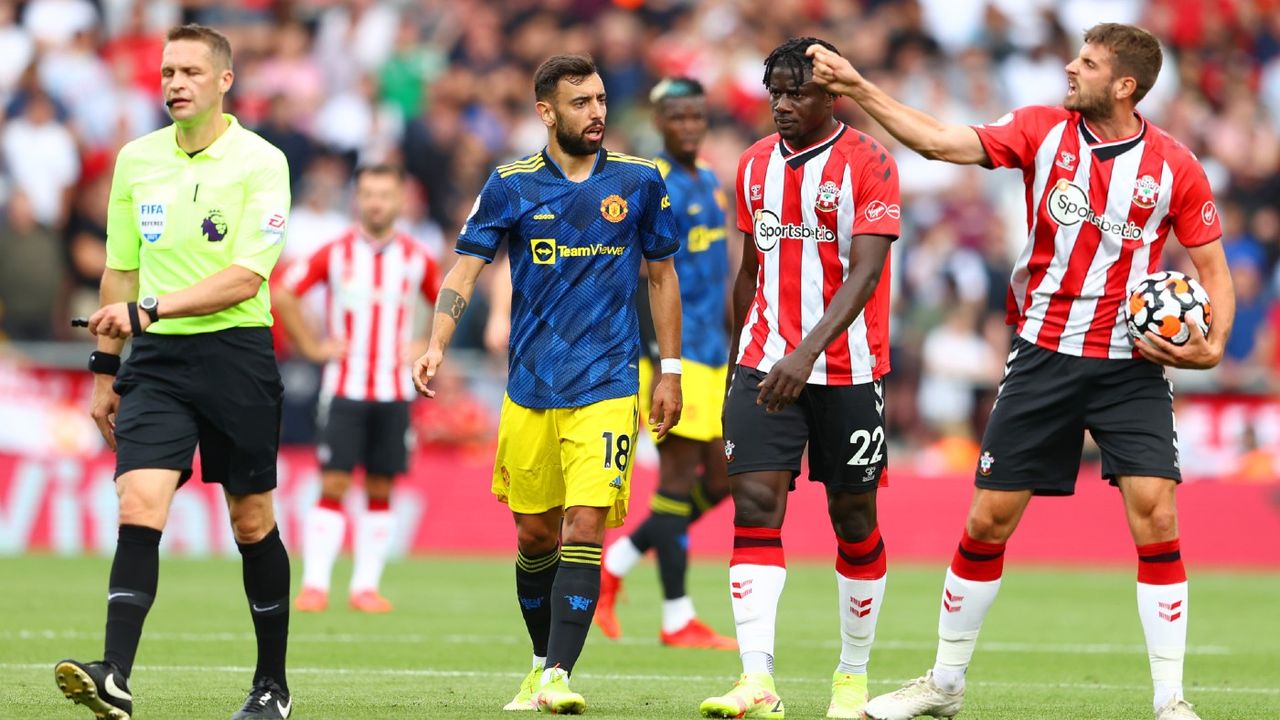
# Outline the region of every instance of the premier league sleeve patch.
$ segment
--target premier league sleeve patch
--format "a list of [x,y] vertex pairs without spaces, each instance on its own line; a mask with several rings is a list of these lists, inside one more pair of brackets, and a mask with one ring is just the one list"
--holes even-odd
[[166,218],[166,209],[164,203],[139,203],[137,216],[140,235],[148,243],[156,243],[163,234]]

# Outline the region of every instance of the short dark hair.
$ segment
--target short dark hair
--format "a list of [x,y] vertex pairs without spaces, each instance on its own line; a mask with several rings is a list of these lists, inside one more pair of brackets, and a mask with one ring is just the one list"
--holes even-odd
[[1089,28],[1084,35],[1084,42],[1101,46],[1111,51],[1114,57],[1113,70],[1113,79],[1121,77],[1134,77],[1136,85],[1134,96],[1135,103],[1143,99],[1154,85],[1161,69],[1163,57],[1159,42],[1151,33],[1137,26],[1117,23],[1102,23]]
[[354,179],[357,184],[363,176],[370,175],[391,176],[402,183],[406,178],[406,174],[404,168],[398,164],[387,162],[362,165],[357,167],[354,173]]
[[827,41],[808,36],[789,39],[774,49],[765,60],[765,69],[763,77],[763,83],[767,88],[771,76],[775,68],[785,66],[791,68],[797,85],[803,84],[805,71],[812,73],[812,58],[806,55],[806,50],[810,45],[817,44],[826,48],[839,55],[838,49]]
[[222,64],[226,69],[232,69],[232,53],[230,43],[226,36],[213,28],[193,23],[174,27],[167,32],[166,43],[182,40],[190,40],[204,43],[209,49],[215,61]]
[[659,104],[669,99],[705,96],[705,89],[699,81],[686,77],[668,77],[661,80],[650,90],[649,99],[652,104]]
[[540,101],[550,99],[554,94],[561,79],[566,79],[573,84],[579,84],[588,77],[597,73],[597,68],[592,58],[588,55],[568,54],[551,56],[539,66],[534,77],[535,98]]

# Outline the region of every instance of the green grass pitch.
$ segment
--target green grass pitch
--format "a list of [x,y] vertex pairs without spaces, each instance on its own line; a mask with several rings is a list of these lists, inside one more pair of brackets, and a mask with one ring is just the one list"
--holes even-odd
[[[499,718],[527,668],[530,651],[514,597],[513,570],[507,559],[431,559],[394,562],[385,573],[384,591],[398,606],[392,615],[368,616],[350,612],[340,591],[326,614],[292,616],[290,681],[298,719]],[[990,720],[1151,718],[1148,668],[1136,614],[1133,572],[1011,567],[978,646],[962,719]],[[132,684],[138,719],[226,719],[244,699],[252,671],[253,644],[237,560],[163,559],[158,599],[147,623]],[[87,719],[88,712],[61,697],[52,680],[52,663],[66,656],[90,661],[100,656],[108,560],[30,556],[0,559],[0,718]],[[1188,697],[1208,720],[1280,719],[1280,576],[1192,570],[1190,648],[1186,671]],[[604,718],[696,718],[699,701],[727,689],[739,670],[736,653],[662,649],[657,644],[659,597],[654,569],[646,563],[627,579],[627,597],[620,608],[625,638],[613,644],[593,630],[573,683],[586,696],[589,716]],[[838,650],[835,586],[829,564],[792,565],[780,608],[776,677],[790,718],[823,718]],[[891,565],[887,598],[872,656],[872,692],[884,692],[931,666],[942,567]],[[690,588],[702,617],[723,633],[732,631],[723,560],[694,564]],[[334,588],[344,588],[351,568],[340,562]]]

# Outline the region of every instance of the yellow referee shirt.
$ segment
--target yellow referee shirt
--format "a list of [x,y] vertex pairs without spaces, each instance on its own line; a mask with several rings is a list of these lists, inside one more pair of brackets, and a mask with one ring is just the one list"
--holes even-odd
[[[139,298],[182,290],[230,266],[240,265],[267,279],[282,251],[291,200],[286,158],[276,147],[240,125],[232,115],[224,115],[230,126],[207,148],[191,157],[178,146],[174,124],[125,144],[117,158],[112,182],[107,229],[107,268],[120,271],[139,271]],[[162,319],[146,328],[148,333],[182,335],[211,332],[234,327],[272,325],[268,287],[264,282],[255,297],[208,316]]]

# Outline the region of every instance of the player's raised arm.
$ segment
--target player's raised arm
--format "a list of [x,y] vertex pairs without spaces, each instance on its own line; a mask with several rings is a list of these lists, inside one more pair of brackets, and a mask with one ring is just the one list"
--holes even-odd
[[679,421],[682,410],[682,399],[679,372],[671,373],[666,366],[668,359],[676,359],[677,364],[681,355],[681,306],[679,284],[673,258],[647,262],[650,305],[662,363],[661,373],[658,384],[654,391],[649,421],[657,439],[662,439]]
[[462,316],[466,310],[474,291],[477,278],[486,263],[485,259],[471,255],[459,255],[454,265],[445,276],[438,296],[432,329],[426,352],[413,365],[413,379],[418,392],[432,399],[436,393],[428,387],[443,360],[444,354]]
[[961,164],[991,164],[986,151],[974,130],[970,126],[945,124],[928,114],[910,107],[896,100],[865,78],[843,57],[820,45],[809,46],[806,54],[813,59],[813,79],[831,93],[850,97],[894,137],[926,158]]

